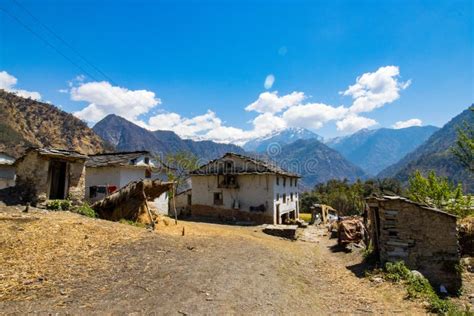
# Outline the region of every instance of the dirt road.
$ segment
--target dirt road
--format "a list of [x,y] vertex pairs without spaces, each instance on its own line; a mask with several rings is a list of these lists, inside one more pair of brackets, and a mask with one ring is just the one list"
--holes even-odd
[[360,261],[359,255],[331,251],[334,241],[323,236],[314,243],[300,241],[292,242],[263,234],[259,227],[242,227],[181,221],[178,226],[161,224],[155,233],[129,225],[89,219],[68,212],[27,214],[35,220],[10,220],[12,214],[0,213],[0,284],[0,312],[22,314],[26,312],[43,313],[102,314],[106,313],[123,314],[191,315],[214,314],[286,314],[295,315],[347,313],[360,314],[377,313],[424,314],[422,307],[417,303],[404,300],[404,289],[385,283],[377,284],[352,272]]

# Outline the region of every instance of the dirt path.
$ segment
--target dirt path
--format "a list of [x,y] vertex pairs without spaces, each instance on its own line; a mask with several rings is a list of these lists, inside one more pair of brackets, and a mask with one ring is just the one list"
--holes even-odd
[[[54,259],[46,248],[40,256],[48,256],[51,260],[49,266],[66,259],[71,263],[76,256],[83,263],[65,272],[61,270],[56,276],[50,270],[48,281],[51,287],[47,292],[39,286],[30,289],[24,285],[27,295],[20,295],[15,299],[6,294],[0,302],[0,312],[22,314],[26,312],[43,313],[102,314],[106,313],[127,314],[133,313],[142,314],[190,315],[213,314],[289,314],[293,315],[312,314],[357,314],[380,313],[423,314],[424,310],[416,303],[403,300],[404,290],[384,283],[378,285],[365,278],[360,278],[348,268],[360,261],[360,257],[352,254],[335,253],[330,249],[334,242],[324,237],[315,243],[298,241],[292,242],[263,234],[258,227],[239,227],[204,223],[180,222],[179,227],[161,225],[158,232],[149,232],[123,224],[89,220],[72,213],[35,215],[41,219],[34,222],[37,228],[62,220],[63,238],[69,233],[68,225],[74,225],[74,234],[82,234],[86,228],[93,255],[83,258],[77,250],[63,254],[56,248],[52,253],[57,253]],[[34,233],[28,227],[32,222],[13,223],[0,220],[0,232],[9,229],[8,238],[1,234],[2,252],[5,245],[25,238],[25,230],[30,239]],[[90,228],[100,231],[104,225],[109,228],[109,243],[101,247]],[[11,273],[16,273],[16,278],[21,278],[20,272],[9,266],[2,271],[1,280],[11,280]],[[130,233],[133,238],[124,239],[121,230]],[[94,266],[96,258],[101,258],[98,266]],[[10,229],[12,225],[23,229]],[[182,237],[183,226],[186,233]]]

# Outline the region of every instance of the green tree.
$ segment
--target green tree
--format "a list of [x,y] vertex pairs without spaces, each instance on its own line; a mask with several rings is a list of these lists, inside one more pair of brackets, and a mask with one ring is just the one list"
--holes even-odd
[[191,171],[196,169],[199,167],[198,158],[193,154],[189,152],[185,151],[181,151],[176,153],[170,154],[167,155],[164,162],[167,172],[167,176],[170,181],[176,182],[178,188],[183,185],[185,180],[188,176]]
[[[465,123],[463,128],[459,128],[457,132],[458,134],[456,144],[453,148],[452,151],[459,160],[470,172],[474,172],[474,127],[466,123]],[[470,110],[474,113],[474,106],[471,106]]]
[[473,213],[471,206],[471,195],[463,196],[463,189],[461,184],[455,186],[447,180],[447,178],[437,176],[434,171],[430,171],[427,177],[424,177],[419,170],[416,170],[409,179],[409,184],[407,192],[408,198],[414,201],[438,208],[459,216],[464,217]]

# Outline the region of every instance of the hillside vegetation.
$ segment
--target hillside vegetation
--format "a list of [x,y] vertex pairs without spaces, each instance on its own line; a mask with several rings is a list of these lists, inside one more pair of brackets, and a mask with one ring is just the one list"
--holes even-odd
[[71,114],[65,112],[50,104],[20,97],[16,95],[0,89],[0,138],[0,152],[4,152],[15,157],[19,157],[25,150],[28,146],[51,147],[74,150],[87,154],[100,152],[108,148],[104,141],[87,126],[88,125]]
[[474,177],[453,153],[453,146],[455,146],[458,134],[458,129],[466,125],[470,126],[474,126],[474,113],[467,109],[447,123],[443,128],[433,134],[428,140],[415,150],[407,155],[397,163],[387,168],[379,173],[378,177],[394,177],[404,182],[408,181],[410,175],[419,170],[426,175],[429,171],[434,170],[437,175],[445,177],[456,184],[462,182],[464,189],[468,192],[474,192]]

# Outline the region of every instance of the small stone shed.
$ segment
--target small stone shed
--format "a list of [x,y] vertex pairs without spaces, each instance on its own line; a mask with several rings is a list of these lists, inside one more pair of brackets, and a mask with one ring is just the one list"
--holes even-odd
[[61,149],[45,148],[29,148],[22,157],[16,160],[15,165],[17,177],[17,182],[16,186],[21,189],[22,193],[29,196],[24,197],[25,201],[40,204],[52,199],[64,199],[69,198],[74,202],[83,201],[85,192],[85,164],[87,156],[75,151]]
[[399,196],[384,196],[367,198],[369,209],[369,227],[375,251],[377,252],[382,263],[389,261],[393,262],[403,260],[410,269],[419,270],[434,286],[444,285],[454,294],[461,285],[461,279],[456,267],[460,260],[456,222],[458,217],[443,211],[420,204]]

